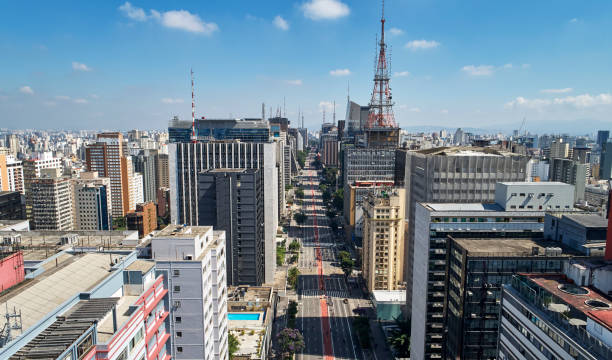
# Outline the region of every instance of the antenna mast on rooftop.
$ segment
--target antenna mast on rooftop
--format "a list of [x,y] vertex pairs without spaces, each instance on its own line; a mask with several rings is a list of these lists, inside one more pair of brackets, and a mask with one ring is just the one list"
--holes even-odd
[[195,132],[195,107],[194,86],[194,73],[192,69],[190,70],[191,80],[192,100],[192,127],[191,142],[196,144],[197,140]]
[[389,60],[387,57],[387,46],[385,42],[384,31],[385,22],[384,13],[384,0],[382,2],[381,31],[381,37],[378,45],[379,49],[375,74],[374,79],[374,86],[370,103],[370,110],[366,128],[397,128],[395,121],[392,107],[393,105],[391,91],[389,84],[390,78],[388,64]]

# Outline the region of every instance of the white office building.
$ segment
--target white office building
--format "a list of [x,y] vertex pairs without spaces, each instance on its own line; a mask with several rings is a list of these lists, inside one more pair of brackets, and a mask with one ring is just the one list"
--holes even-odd
[[215,231],[209,226],[191,226],[169,225],[152,238],[151,246],[152,256],[156,263],[156,268],[163,273],[169,293],[169,299],[171,311],[170,330],[173,345],[171,355],[173,359],[189,359],[222,360],[228,359],[228,336],[225,237],[225,231]]

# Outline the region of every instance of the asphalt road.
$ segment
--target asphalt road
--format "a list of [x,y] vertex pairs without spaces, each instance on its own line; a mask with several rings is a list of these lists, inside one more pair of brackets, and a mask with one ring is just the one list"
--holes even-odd
[[360,290],[348,287],[337,261],[332,231],[329,227],[322,200],[322,195],[318,188],[319,184],[317,171],[307,167],[303,172],[301,180],[305,195],[302,207],[308,217],[301,233],[302,252],[298,264],[301,274],[298,280],[298,316],[296,324],[305,337],[305,350],[296,356],[298,360],[331,359],[365,359],[351,326],[351,319],[354,309],[359,306]]

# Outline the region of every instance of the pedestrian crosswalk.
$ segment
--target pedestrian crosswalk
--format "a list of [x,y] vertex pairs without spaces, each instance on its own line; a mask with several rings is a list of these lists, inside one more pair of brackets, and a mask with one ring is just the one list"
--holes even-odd
[[320,290],[315,290],[309,289],[311,290],[301,290],[300,295],[304,298],[314,298],[324,296],[329,296],[337,298],[346,298],[348,297],[348,293],[347,291],[339,290],[330,290],[326,291]]

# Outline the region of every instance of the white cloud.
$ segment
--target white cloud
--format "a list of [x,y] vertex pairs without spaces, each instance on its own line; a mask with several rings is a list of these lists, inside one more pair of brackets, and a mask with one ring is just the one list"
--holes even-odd
[[430,49],[438,47],[440,44],[439,42],[431,40],[426,40],[422,39],[420,40],[412,40],[405,44],[405,47],[412,50]]
[[183,99],[177,98],[162,98],[161,101],[162,103],[167,104],[174,104],[183,103],[184,101]]
[[577,18],[573,18],[569,20],[569,23],[577,23],[578,21],[578,19]]
[[220,29],[217,24],[212,22],[208,23],[202,20],[197,14],[193,14],[186,10],[173,10],[162,12],[152,9],[150,11],[150,15],[147,15],[145,11],[141,8],[134,7],[131,3],[127,2],[119,7],[119,10],[126,16],[131,19],[138,21],[147,21],[151,19],[158,21],[163,26],[168,28],[177,29],[200,34],[209,35]]
[[19,91],[24,94],[33,95],[34,93],[33,89],[29,86],[23,86],[19,88]]
[[568,93],[573,91],[573,89],[571,88],[560,88],[558,89],[544,89],[539,91],[542,93],[550,93],[554,94],[561,93]]
[[52,107],[57,105],[57,103],[53,101],[43,101],[43,105],[47,106]]
[[56,98],[54,99],[60,100],[64,100],[66,101],[72,99],[68,96],[62,95],[58,95],[54,97]]
[[147,16],[145,12],[142,8],[134,7],[130,2],[126,2],[118,8],[126,16],[131,19],[138,21],[143,21],[147,20]]
[[321,113],[324,109],[327,113],[330,113],[331,114],[333,110],[333,102],[327,101],[321,101],[319,104],[319,110]]
[[397,36],[401,35],[405,32],[403,30],[398,28],[393,27],[389,29],[389,33],[392,35]]
[[513,64],[512,63],[508,63],[504,65],[501,67],[504,69],[511,69],[513,68]]
[[274,18],[273,23],[277,28],[278,28],[284,31],[287,31],[289,28],[289,23],[283,18],[279,15],[278,15]]
[[471,76],[488,76],[492,75],[494,71],[494,67],[490,65],[477,65],[479,66],[471,65],[465,65],[461,70],[467,74]]
[[84,63],[74,62],[73,60],[72,65],[72,69],[75,71],[82,71],[87,72],[93,70],[85,64]]
[[99,99],[99,95],[95,94],[90,94],[90,97],[93,99]]
[[444,114],[448,114],[449,112],[447,109],[443,109],[439,111],[441,112],[439,113]]
[[86,99],[82,98],[76,98],[78,99],[74,99],[73,102],[77,104],[86,104],[90,102]]
[[210,35],[219,29],[216,23],[207,23],[202,21],[200,17],[185,10],[171,10],[173,11],[168,11],[161,14],[161,22],[163,26],[170,28],[178,29],[190,32],[199,33],[206,35]]
[[394,77],[406,77],[410,75],[411,74],[407,71],[399,71],[401,72],[396,72],[394,73]]
[[522,97],[518,97],[511,101],[505,104],[505,108],[513,108],[520,107],[536,109],[541,109],[546,107],[567,105],[579,109],[607,105],[612,105],[612,94],[608,93],[603,93],[598,95],[583,94],[581,95],[550,99],[529,99]]
[[335,76],[347,76],[351,74],[350,70],[348,69],[336,69],[330,71],[330,75]]
[[300,79],[296,79],[294,80],[286,80],[286,83],[290,85],[294,85],[299,86],[303,84],[303,81]]
[[350,11],[349,7],[345,4],[338,0],[311,0],[301,5],[304,16],[313,20],[327,20],[340,18],[349,15]]
[[417,107],[414,107],[409,109],[410,112],[414,112],[418,113],[421,112],[421,109]]
[[527,69],[531,67],[531,64],[523,64],[520,66],[524,69]]

